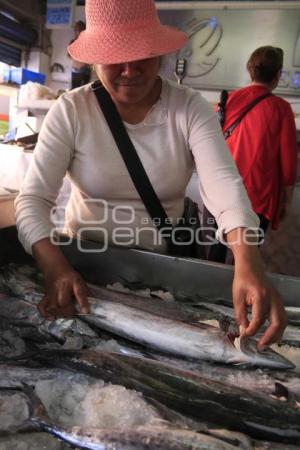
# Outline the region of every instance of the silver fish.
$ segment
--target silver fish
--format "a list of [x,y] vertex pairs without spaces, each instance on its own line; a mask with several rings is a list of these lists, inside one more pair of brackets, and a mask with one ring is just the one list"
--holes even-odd
[[0,320],[19,327],[32,327],[36,329],[40,335],[45,337],[46,340],[54,339],[61,343],[65,343],[67,339],[75,335],[79,335],[89,342],[93,339],[97,338],[97,334],[85,323],[78,319],[65,319],[61,318],[54,321],[45,320],[40,314],[36,306],[18,298],[5,295],[0,295]]
[[80,314],[81,319],[88,323],[128,339],[161,351],[186,358],[190,358],[198,360],[206,360],[232,364],[246,363],[254,366],[269,367],[280,369],[294,368],[293,364],[283,357],[270,349],[259,352],[256,347],[256,343],[247,338],[241,338],[241,350],[237,349],[226,334],[216,327],[206,324],[199,323],[195,326],[178,320],[172,320],[156,315],[113,301],[89,298],[91,314],[84,315]]
[[15,365],[0,363],[0,388],[10,387],[11,388],[18,388],[22,387],[23,383],[30,385],[35,385],[38,381],[45,380],[49,380],[56,379],[60,373],[64,374],[66,377],[70,375],[70,372],[66,370],[53,368],[35,367],[29,367],[22,365]]
[[117,450],[182,450],[186,449],[203,450],[236,450],[237,447],[222,440],[208,435],[183,429],[169,428],[165,426],[161,427],[152,427],[138,426],[133,429],[108,429],[86,428],[75,427],[69,428],[64,428],[52,422],[48,416],[43,405],[30,387],[24,385],[23,389],[30,400],[31,416],[29,420],[38,430],[47,432],[68,443],[84,449],[101,450],[108,450],[112,449]]
[[[173,300],[163,300],[151,296],[151,298],[144,297],[135,292],[126,293],[92,284],[87,284],[92,297],[102,298],[105,300],[116,301],[132,307],[136,307],[144,311],[160,315],[164,317],[175,319],[192,323],[196,323],[200,320],[211,319],[213,314],[207,310],[203,310],[199,311],[190,307],[190,304],[186,303],[177,302]],[[37,304],[43,296],[43,284],[42,277],[39,271],[33,266],[26,265],[20,266],[13,264],[3,267],[0,273],[0,279],[5,289],[14,296],[19,297],[33,304]]]
[[300,326],[300,307],[285,307],[286,312],[288,317],[288,323],[292,325],[299,326]]
[[232,430],[248,434],[258,439],[281,441],[300,444],[300,409],[279,400],[254,392],[207,378],[196,373],[171,366],[167,364],[148,359],[122,355],[116,353],[98,352],[90,350],[78,351],[44,351],[34,356],[35,360],[48,365],[84,373],[111,383],[120,384],[128,388],[140,391],[148,398],[152,398],[172,409],[190,417],[195,420],[202,420]]
[[[117,308],[122,307],[127,309],[127,313],[132,308],[137,309],[137,313],[143,311],[152,320],[158,316],[159,323],[163,326],[170,325],[174,327],[170,322],[171,318],[183,327],[182,331],[187,333],[188,327],[184,328],[182,321],[199,327],[198,334],[194,335],[195,341],[192,347],[175,348],[175,353],[186,357],[204,359],[232,363],[245,363],[260,367],[293,368],[293,364],[281,356],[268,349],[263,352],[258,352],[250,339],[243,339],[241,344],[243,351],[237,350],[228,338],[227,334],[205,324],[199,323],[199,319],[205,319],[204,313],[192,308],[188,305],[172,301],[165,301],[154,299],[148,299],[137,295],[118,292],[94,285],[89,285],[90,290],[101,299],[98,303],[103,313],[104,305],[104,299],[110,305],[115,302]],[[39,293],[33,293],[40,289],[38,273],[35,268],[25,266],[20,268],[11,266],[5,273],[5,280],[12,290],[16,289],[34,304],[39,298]],[[84,316],[86,322],[102,328],[131,340],[145,344],[143,337],[144,333],[142,327],[133,326],[131,334],[125,333],[122,324],[109,323],[109,318],[104,326],[104,320],[100,323],[100,318],[94,318],[90,316]],[[154,348],[172,353],[175,345],[169,347],[164,338],[157,347],[157,341],[145,342]],[[193,338],[194,327],[190,327],[189,336]],[[210,336],[213,343],[206,344]],[[153,330],[151,340],[157,331]],[[93,312],[94,305],[96,298],[91,306]],[[177,341],[183,335],[179,334]],[[213,345],[220,346],[213,349]],[[121,327],[120,333],[116,330]],[[203,340],[199,340],[201,334]],[[140,333],[133,335],[136,331]],[[166,319],[166,324],[162,318]]]
[[277,383],[284,386],[288,392],[291,403],[298,402],[300,405],[300,374],[294,371],[277,371],[269,369],[257,369],[247,367],[247,371],[244,367],[215,364],[203,361],[199,362],[185,360],[166,355],[156,353],[148,355],[157,360],[181,369],[193,371],[203,377],[216,381],[222,382],[235,387],[239,387],[246,389],[250,392],[258,392],[273,398],[275,397],[274,393]]
[[101,286],[97,286],[89,283],[88,287],[92,297],[112,301],[136,308],[151,313],[168,318],[196,324],[201,320],[212,319],[214,315],[209,311],[204,309],[200,311],[196,308],[193,308],[191,304],[170,300],[165,300],[155,297],[145,297],[133,292],[128,293],[106,288]]

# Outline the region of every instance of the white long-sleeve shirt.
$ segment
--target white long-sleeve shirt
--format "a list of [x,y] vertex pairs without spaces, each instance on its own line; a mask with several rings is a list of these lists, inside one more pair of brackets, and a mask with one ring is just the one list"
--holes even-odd
[[[165,252],[165,242],[153,242],[156,230],[134,186],[90,85],[86,85],[61,96],[49,111],[44,121],[34,153],[34,157],[16,201],[16,219],[20,239],[27,251],[31,252],[32,245],[41,239],[49,237],[53,228],[50,211],[54,204],[66,173],[72,186],[70,199],[66,211],[66,228],[70,234],[93,240],[119,244],[122,232],[128,237],[122,238],[127,245]],[[163,79],[160,98],[141,123],[134,125],[123,122],[152,184],[168,216],[174,223],[182,215],[185,190],[195,166],[198,174],[200,194],[206,206],[218,221],[218,238],[238,227],[258,227],[258,220],[252,209],[240,177],[222,136],[216,115],[210,106],[197,91]]]

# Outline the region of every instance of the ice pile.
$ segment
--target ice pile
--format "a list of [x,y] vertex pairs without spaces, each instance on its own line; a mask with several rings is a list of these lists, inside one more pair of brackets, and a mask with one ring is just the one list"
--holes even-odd
[[283,356],[291,361],[296,366],[294,370],[295,372],[300,374],[300,348],[290,346],[286,345],[279,345],[275,344],[271,346],[272,349]]
[[25,396],[22,392],[5,391],[1,391],[0,400],[0,431],[6,431],[10,429],[20,426],[29,416],[29,412],[27,400]]
[[102,381],[95,381],[82,374],[72,374],[68,377],[59,376],[56,380],[48,380],[41,381],[36,384],[36,392],[42,401],[51,419],[58,421],[60,425],[65,426],[97,427],[102,428],[123,427],[127,428],[143,425],[161,424],[159,413],[150,405],[146,403],[141,394],[133,390],[129,390],[122,386],[106,384]]

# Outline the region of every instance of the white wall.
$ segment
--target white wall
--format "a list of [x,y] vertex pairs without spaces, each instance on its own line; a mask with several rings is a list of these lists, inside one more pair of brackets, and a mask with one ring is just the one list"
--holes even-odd
[[271,11],[266,9],[259,10],[254,7],[248,10],[228,10],[190,9],[182,10],[176,9],[176,2],[174,2],[174,10],[160,10],[160,16],[163,23],[177,27],[187,32],[189,39],[188,43],[176,53],[165,58],[165,72],[167,76],[172,76],[178,59],[187,59],[185,80],[190,86],[200,89],[213,89],[218,90],[224,88],[230,90],[245,86],[250,80],[246,67],[247,60],[255,48],[266,45],[281,47],[284,51],[284,69],[283,76],[279,83],[280,94],[298,96],[300,92],[296,82],[299,76],[300,66],[300,41],[299,23],[300,19],[300,9],[291,10],[275,9]]
[[[69,89],[71,85],[71,61],[67,54],[67,47],[69,43],[74,37],[74,33],[72,28],[66,28],[62,29],[53,29],[51,32],[51,38],[53,49],[51,58],[50,65],[57,63],[61,64],[65,70],[63,74],[53,72],[49,77],[47,84],[49,87],[55,90],[65,89]],[[84,6],[77,6],[75,9],[75,22],[79,20],[85,21],[85,17]]]

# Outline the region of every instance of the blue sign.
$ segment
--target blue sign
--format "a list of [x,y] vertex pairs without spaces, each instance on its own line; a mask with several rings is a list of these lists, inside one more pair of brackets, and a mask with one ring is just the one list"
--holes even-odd
[[47,4],[46,27],[49,28],[70,28],[73,23],[73,17],[74,13],[75,1],[73,0],[56,0],[54,3],[54,0],[47,0]]

